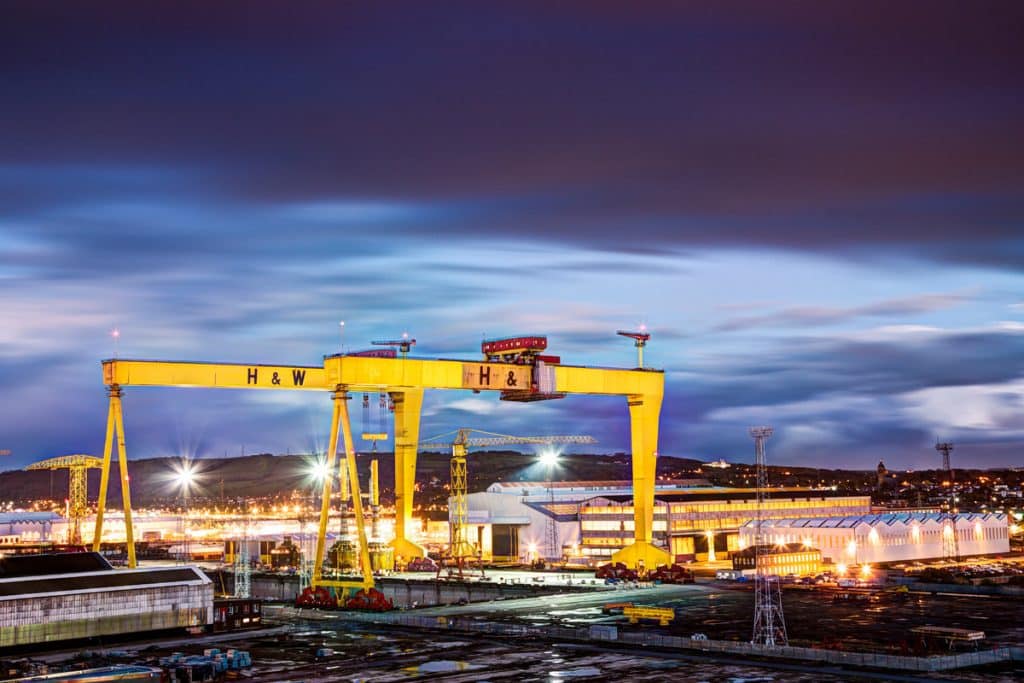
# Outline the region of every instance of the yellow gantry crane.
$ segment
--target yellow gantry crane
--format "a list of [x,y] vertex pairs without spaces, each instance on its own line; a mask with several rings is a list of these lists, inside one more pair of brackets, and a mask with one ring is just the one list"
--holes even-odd
[[67,543],[72,544],[82,544],[81,521],[88,513],[87,496],[87,469],[102,469],[103,463],[101,459],[92,456],[81,454],[54,457],[29,465],[25,470],[50,470],[69,469],[68,520],[68,532]]
[[[467,453],[470,447],[489,447],[522,444],[592,444],[598,442],[593,436],[585,435],[520,436],[500,434],[469,428],[460,429],[440,435],[418,445],[422,448],[451,448],[450,475],[450,543],[449,556],[455,561],[460,573],[466,561],[477,556],[477,547],[467,538],[467,525],[468,513],[467,496],[468,492]],[[455,435],[454,440],[442,442],[437,441],[451,434]],[[478,433],[486,436],[470,438],[470,433]]]
[[109,404],[94,544],[97,548],[102,531],[112,457],[116,445],[123,495],[129,567],[136,566],[122,406],[122,388],[132,386],[318,391],[330,394],[333,405],[326,470],[333,473],[338,466],[339,441],[343,446],[341,456],[351,488],[363,570],[361,583],[324,580],[321,575],[333,476],[324,477],[320,522],[312,584],[339,588],[373,586],[347,401],[350,392],[387,392],[393,408],[396,514],[395,537],[391,542],[396,556],[405,560],[426,555],[424,549],[410,539],[413,526],[412,509],[422,403],[425,389],[497,392],[502,400],[526,402],[578,395],[613,395],[625,398],[630,419],[634,508],[634,542],[613,554],[612,561],[648,567],[671,563],[668,552],[652,543],[655,472],[660,411],[664,392],[664,372],[647,368],[623,369],[563,365],[560,358],[539,353],[548,341],[540,336],[483,341],[481,360],[422,359],[407,356],[393,357],[353,354],[325,355],[321,365],[267,365],[228,363],[113,359],[102,361],[104,383],[108,387]]

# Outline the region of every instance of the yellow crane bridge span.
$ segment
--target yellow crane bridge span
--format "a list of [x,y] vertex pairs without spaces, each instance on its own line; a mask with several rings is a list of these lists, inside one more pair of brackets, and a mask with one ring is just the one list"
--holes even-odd
[[[397,557],[408,559],[425,555],[424,549],[410,539],[412,528],[412,507],[423,395],[425,389],[495,391],[508,400],[527,400],[536,396],[564,394],[618,395],[624,397],[630,415],[634,496],[634,542],[613,555],[613,560],[648,567],[669,563],[668,552],[652,543],[653,504],[659,420],[664,388],[664,372],[645,368],[621,369],[538,363],[534,365],[483,360],[445,360],[404,357],[392,358],[337,354],[324,357],[322,366],[192,362],[152,360],[114,359],[102,361],[104,382],[108,388],[109,406],[94,544],[101,536],[113,448],[116,443],[120,468],[130,567],[135,565],[135,558],[122,405],[122,387],[145,386],[314,391],[330,392],[333,406],[327,466],[330,472],[337,466],[339,440],[344,449],[342,455],[353,490],[352,499],[360,540],[364,585],[372,585],[365,535],[347,399],[350,391],[386,392],[394,405],[396,522],[393,546]],[[333,477],[324,477],[324,491],[313,581],[317,585],[331,585],[320,577]]]

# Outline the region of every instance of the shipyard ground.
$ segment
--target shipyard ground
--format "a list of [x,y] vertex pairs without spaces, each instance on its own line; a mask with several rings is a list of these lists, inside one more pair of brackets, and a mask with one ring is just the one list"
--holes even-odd
[[[633,645],[571,642],[555,637],[517,637],[424,630],[384,623],[395,616],[414,615],[432,620],[457,618],[540,627],[613,625],[646,633],[685,636],[700,632],[715,640],[748,640],[753,599],[751,592],[703,581],[695,585],[613,589],[587,581],[582,593],[575,578],[572,591],[467,604],[441,605],[379,615],[295,610],[288,606],[266,606],[265,620],[281,624],[281,628],[216,636],[186,637],[126,645],[123,661],[146,661],[177,651],[194,654],[211,645],[249,650],[255,665],[238,677],[258,681],[413,681],[417,680],[472,681],[730,681],[741,680],[806,681],[872,680],[939,681],[1009,681],[1024,678],[1024,662],[1012,662],[981,668],[924,674],[848,669],[822,664],[724,657],[720,654],[654,650]],[[1018,619],[1024,602],[1018,599],[919,594],[880,597],[876,602],[836,601],[827,593],[786,590],[783,605],[792,642],[816,647],[841,645],[845,650],[897,652],[914,625],[939,625],[984,630],[989,637],[983,647],[1024,645],[1024,625]],[[648,625],[627,626],[623,617],[602,613],[603,604],[620,601],[675,607],[679,618],[668,627]],[[535,585],[533,576],[503,577]],[[548,575],[543,583],[549,586],[564,580]],[[317,660],[316,652],[327,647],[332,653]],[[54,662],[62,657],[52,653],[46,658]]]

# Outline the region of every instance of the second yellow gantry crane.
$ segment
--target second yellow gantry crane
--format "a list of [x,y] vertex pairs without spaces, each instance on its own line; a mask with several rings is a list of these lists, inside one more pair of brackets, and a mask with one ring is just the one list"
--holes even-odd
[[81,522],[88,512],[87,499],[87,469],[102,469],[104,461],[91,455],[75,454],[56,457],[34,463],[28,466],[25,470],[48,470],[69,469],[68,520],[68,532],[67,543],[76,545],[82,543],[81,528]]

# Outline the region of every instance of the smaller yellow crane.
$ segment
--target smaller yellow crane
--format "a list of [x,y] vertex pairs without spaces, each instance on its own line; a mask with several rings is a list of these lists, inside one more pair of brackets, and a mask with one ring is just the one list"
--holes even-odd
[[[468,560],[478,557],[478,549],[468,538],[468,508],[467,499],[468,487],[466,459],[468,448],[499,446],[517,444],[587,444],[598,443],[594,437],[587,435],[520,436],[500,434],[468,428],[460,428],[419,444],[420,448],[452,448],[450,466],[451,475],[450,488],[450,539],[449,558],[455,562],[459,578],[462,578],[464,566]],[[451,442],[439,442],[435,440],[452,434],[456,436]],[[470,438],[470,433],[478,433],[486,436]]]
[[103,461],[99,458],[82,454],[76,454],[52,458],[29,465],[25,470],[50,470],[69,469],[68,519],[69,523],[67,542],[71,544],[81,544],[81,521],[88,514],[87,497],[87,469],[102,469]]

